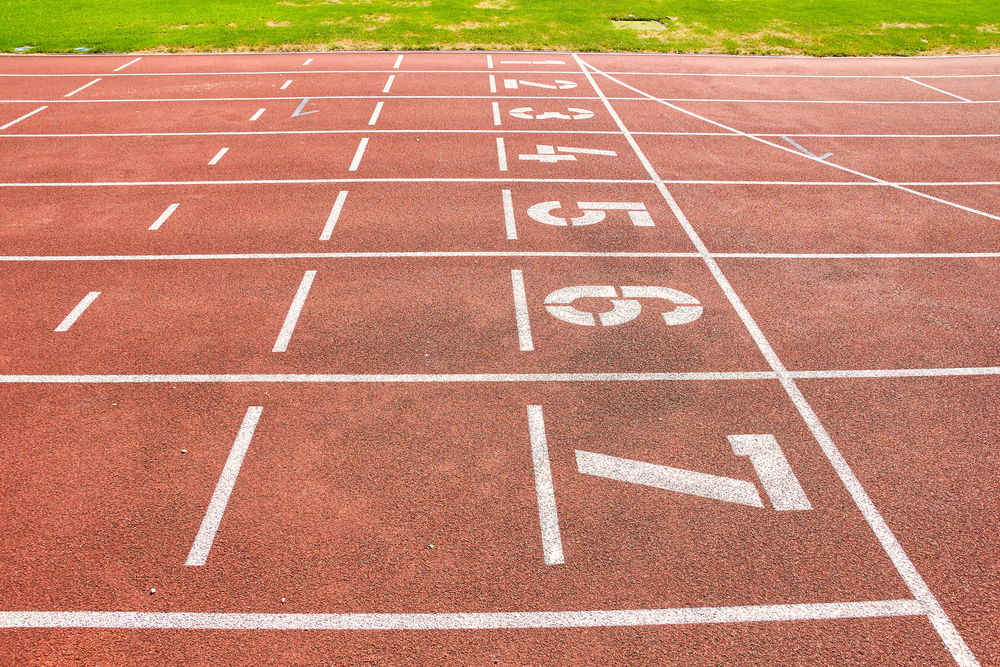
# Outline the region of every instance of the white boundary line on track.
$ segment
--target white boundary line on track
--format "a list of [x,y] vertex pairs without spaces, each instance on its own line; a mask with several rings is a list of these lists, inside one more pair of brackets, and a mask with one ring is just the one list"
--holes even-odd
[[[667,180],[655,181],[648,179],[588,179],[554,178],[484,177],[443,177],[439,178],[325,178],[171,181],[45,182],[0,182],[0,188],[69,187],[194,186],[292,184],[357,183],[583,183],[628,184],[739,185],[888,187],[907,186],[911,187],[994,186],[1000,185],[1000,181],[924,181],[918,182],[834,181],[765,181],[743,180]],[[505,171],[506,164],[504,152],[499,152],[499,171]],[[502,146],[503,138],[497,137],[498,146]]]
[[[403,100],[531,100],[595,101],[599,98],[584,96],[546,96],[444,95],[440,96],[390,95],[379,94],[343,96],[319,95],[196,98],[117,98],[95,99],[0,99],[1,104],[41,103],[69,105],[88,104],[229,102],[298,100],[304,97],[315,100],[349,100],[389,98]],[[613,101],[625,101],[642,102],[653,101],[740,104],[761,104],[888,105],[1000,105],[1000,100],[912,100],[826,100],[780,99],[716,98],[655,98],[633,97],[609,97]]]
[[23,611],[0,611],[0,628],[87,628],[241,630],[443,630],[620,627],[695,624],[764,622],[917,616],[925,614],[921,604],[914,599],[869,601],[740,606],[620,610],[439,613],[217,613],[195,612]]
[[[491,129],[414,129],[410,130],[365,128],[359,129],[264,130],[252,131],[225,130],[196,132],[128,132],[106,133],[13,133],[0,136],[14,138],[78,138],[123,137],[193,136],[314,135],[359,134],[473,134],[586,135],[616,135],[620,133],[609,130],[531,130],[495,128]],[[958,134],[866,134],[762,133],[747,133],[755,137],[837,138],[952,139],[981,138],[1000,138],[1000,133]],[[638,136],[690,136],[733,137],[731,132],[637,131],[631,134]],[[1,130],[47,107],[44,106],[0,128]],[[259,109],[249,120],[256,120],[266,109]]]
[[[52,374],[0,374],[0,384],[154,384],[187,383],[202,384],[220,383],[353,384],[406,383],[507,383],[578,382],[582,383],[605,382],[696,382],[774,381],[780,378],[775,371],[734,371],[730,372],[631,372],[483,373],[393,374],[318,374],[300,373],[278,374]],[[790,378],[809,380],[879,379],[934,377],[1000,376],[1000,367],[953,367],[946,368],[850,369],[785,371]]]
[[[547,251],[543,250],[495,251],[443,251],[374,251],[238,253],[116,255],[14,255],[0,256],[0,262],[38,262],[169,261],[251,260],[294,259],[408,259],[431,258],[594,258],[666,259],[701,258],[702,254],[695,252],[590,251]],[[924,259],[1000,259],[1000,252],[964,252],[856,253],[762,253],[740,252],[708,252],[710,257],[729,259],[796,259],[819,260]],[[336,207],[347,191],[341,191],[330,215],[339,214]],[[325,227],[320,240],[328,240]]]
[[[840,480],[910,591],[922,604],[929,620],[953,658],[964,667],[979,665],[975,657],[897,539],[790,374],[688,219],[667,188],[660,181],[658,188],[693,245],[702,256],[704,262],[757,346],[761,354],[778,377],[779,381]],[[604,105],[652,179],[661,180],[657,172],[623,122],[610,102],[605,99]],[[574,54],[574,58],[597,93],[604,95],[594,78],[593,72],[616,84],[621,82],[603,73]],[[726,129],[732,129],[704,117],[690,114]],[[747,138],[775,146],[779,146],[754,137]],[[689,113],[678,107],[670,106],[676,110]]]

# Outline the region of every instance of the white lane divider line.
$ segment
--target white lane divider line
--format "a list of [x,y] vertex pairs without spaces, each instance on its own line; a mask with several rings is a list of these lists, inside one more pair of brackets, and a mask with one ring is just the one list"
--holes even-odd
[[68,98],[85,89],[101,81],[101,78],[97,78],[82,86],[64,95],[64,98]]
[[143,58],[138,57],[114,69],[113,72],[117,72],[122,70],[137,62]]
[[304,61],[303,66],[308,66],[312,63],[314,59],[311,57],[309,58],[308,58]]
[[366,137],[360,140],[358,146],[350,164],[348,171],[357,171],[363,158],[369,139]]
[[250,117],[249,121],[255,121],[259,119],[264,113],[266,110],[266,108],[260,108]]
[[384,105],[384,101],[380,101],[376,103],[373,111],[368,123],[369,126],[374,126],[378,119]]
[[382,91],[382,93],[389,93],[391,89],[395,79],[395,75],[393,74],[388,76],[386,82]]
[[938,92],[965,102],[972,102],[972,100],[944,90],[923,82],[912,77],[902,77],[905,79],[912,82]]
[[544,561],[548,565],[565,564],[549,455],[542,406],[538,405],[527,405],[527,412],[532,454],[532,459]]
[[498,102],[491,102],[492,109],[493,121],[494,126],[500,126],[502,121]]
[[347,198],[348,191],[344,190],[339,192],[334,204],[328,216],[327,220],[320,236],[318,240],[325,241],[330,239]]
[[313,270],[307,270],[304,274],[287,313],[279,334],[271,352],[286,352],[287,348],[317,272]]
[[497,93],[496,76],[492,74],[488,76],[489,83],[489,87],[490,93],[495,94]]
[[293,80],[292,79],[288,79],[280,86],[279,90],[284,90],[288,88],[291,84]]
[[26,119],[40,112],[48,107],[48,105],[44,105],[13,120],[1,126],[0,125],[0,130],[4,130],[9,128],[21,121]]
[[498,160],[498,166],[499,170],[504,172],[508,170],[507,156],[505,146],[505,142],[503,137],[497,137],[496,141]]
[[91,304],[100,296],[101,292],[97,291],[93,291],[88,293],[70,312],[54,330],[54,332],[64,332],[69,330],[76,321]]
[[494,69],[494,62],[492,54],[487,54],[486,56],[487,68],[490,69]]
[[505,224],[506,236],[508,240],[517,240],[517,234],[516,223],[511,190],[505,188],[502,192],[503,209]]
[[208,165],[216,165],[229,150],[228,146],[219,150],[215,155],[208,163]]
[[396,59],[393,66],[393,69],[399,69],[403,60],[403,56],[401,53]]
[[152,224],[147,230],[153,231],[158,230],[167,219],[176,211],[180,204],[178,203],[173,203],[168,206]]
[[520,351],[534,351],[526,293],[522,271],[514,268],[511,272],[512,285],[519,345]]
[[247,410],[231,449],[197,534],[185,562],[185,566],[203,566],[206,562],[248,449],[263,410],[263,406],[251,406]]

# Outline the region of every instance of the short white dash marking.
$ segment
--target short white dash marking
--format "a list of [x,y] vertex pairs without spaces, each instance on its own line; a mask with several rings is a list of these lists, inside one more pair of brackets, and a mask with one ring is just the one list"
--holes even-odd
[[507,158],[504,138],[500,137],[496,137],[496,142],[498,158],[498,165],[499,171],[507,171],[508,169]]
[[122,70],[137,62],[143,58],[138,57],[114,69],[113,72],[117,72]]
[[46,105],[40,107],[13,120],[1,126],[0,125],[0,130],[4,130],[15,125],[15,124],[32,116],[49,107]]
[[286,80],[280,87],[280,90],[284,90],[288,88],[291,84],[293,80],[289,79],[290,80]]
[[496,76],[491,74],[489,77],[489,87],[490,93],[497,93]]
[[382,91],[384,93],[389,93],[391,89],[395,79],[395,74],[388,76],[384,87]]
[[544,561],[548,565],[565,564],[555,496],[542,408],[540,405],[528,405],[527,412],[532,453],[532,459],[541,533]]
[[490,53],[486,55],[487,67],[489,69],[494,69],[494,64],[493,57]]
[[208,163],[208,165],[216,165],[229,150],[227,146],[218,151],[215,155]]
[[493,124],[496,126],[500,126],[502,121],[498,102],[492,102],[491,105],[492,106]]
[[99,82],[102,79],[97,78],[63,96],[66,98],[70,97],[83,90]]
[[95,291],[87,294],[71,311],[54,330],[56,332],[63,332],[68,331],[85,310],[100,296],[101,292]]
[[373,111],[368,123],[369,126],[374,126],[376,123],[382,110],[384,104],[383,100],[376,103]]
[[276,341],[273,347],[272,352],[286,352],[287,348],[316,274],[316,270],[310,270],[305,272],[291,304]]
[[325,225],[319,238],[319,240],[325,241],[330,239],[343,208],[349,191],[344,191],[340,191],[329,214]]
[[505,188],[502,192],[503,209],[506,233],[507,240],[517,240],[517,234],[516,223],[511,190]]
[[311,64],[312,63],[314,59],[311,57],[309,58],[308,58],[304,61],[303,66],[307,66]]
[[251,116],[249,120],[252,121],[256,121],[262,116],[266,109],[264,108],[260,108]]
[[167,219],[176,211],[179,206],[179,203],[173,203],[166,208],[147,230],[153,231],[158,230]]
[[516,269],[511,271],[512,285],[519,345],[521,351],[534,351],[526,293],[522,271]]
[[953,93],[946,91],[942,89],[923,82],[911,77],[902,77],[905,79],[912,82],[938,92],[965,102],[971,102],[971,100]]
[[403,56],[401,53],[396,59],[393,66],[393,69],[399,69],[403,60]]
[[201,566],[205,564],[219,527],[258,422],[262,412],[262,406],[252,406],[247,409],[243,420],[200,526],[185,563],[186,566]]
[[359,167],[365,152],[369,139],[366,137],[360,140],[357,148],[349,167],[348,171],[357,171]]

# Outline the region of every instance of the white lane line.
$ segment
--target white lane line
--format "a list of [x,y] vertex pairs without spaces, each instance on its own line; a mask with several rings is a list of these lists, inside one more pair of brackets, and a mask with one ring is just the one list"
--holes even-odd
[[118,72],[126,68],[142,59],[141,57],[138,57],[112,70],[114,72]]
[[64,98],[68,98],[85,89],[101,81],[101,78],[97,78],[82,86],[64,95]]
[[[592,183],[615,184],[648,184],[653,182],[647,179],[518,178],[462,177],[427,178],[407,177],[405,178],[317,178],[295,179],[233,179],[170,181],[106,181],[90,182],[86,181],[66,182],[0,182],[2,188],[90,187],[158,186],[169,185],[184,186],[217,185],[297,184],[318,183],[482,183],[489,182],[504,183],[508,182],[531,183]],[[907,185],[1000,185],[1000,182],[954,183],[943,182],[939,183],[920,183]],[[722,184],[766,184],[766,182],[731,182],[723,181]],[[857,185],[874,186],[879,184],[857,183]],[[506,171],[506,160],[504,155],[503,160],[503,170]],[[814,185],[810,182],[792,185]],[[363,143],[367,144],[367,139],[362,139]]]
[[249,121],[255,121],[259,119],[263,114],[266,110],[266,108],[260,108],[250,117]]
[[403,59],[403,54],[400,54],[396,59],[393,65],[393,69],[399,69],[402,63]]
[[[839,478],[914,597],[923,604],[926,615],[956,662],[963,666],[978,665],[976,659],[900,544],[838,448],[740,298],[668,189],[660,182],[658,189],[692,243],[702,256],[704,262],[771,368]],[[604,99],[604,105],[651,178],[660,180],[658,174],[609,101]],[[591,70],[619,84],[616,79],[603,74],[574,54],[574,58],[597,93],[603,96],[603,90],[597,85]],[[756,140],[785,150],[783,146],[752,137]],[[721,127],[727,127],[695,114],[690,114]],[[807,159],[812,159],[792,149],[788,151]],[[677,110],[687,112],[680,108],[669,105]]]
[[912,616],[924,616],[921,604],[915,600],[879,600],[875,601],[762,605],[723,607],[690,607],[657,609],[501,612],[370,613],[260,613],[178,612],[46,611],[0,611],[0,628],[72,628],[234,630],[442,630],[621,627],[701,624],[747,623]]
[[395,79],[395,75],[388,75],[385,85],[382,91],[382,94],[389,93],[393,84]]
[[66,316],[59,325],[55,327],[54,332],[64,332],[69,330],[76,321],[91,304],[100,296],[101,292],[97,291],[92,291],[87,294]]
[[498,92],[497,90],[496,79],[495,75],[491,74],[488,76],[489,88],[490,93],[496,94]]
[[347,171],[357,171],[363,158],[369,139],[366,137],[360,139],[359,143],[350,165]]
[[307,270],[304,274],[291,303],[280,331],[272,350],[272,352],[286,352],[296,325],[317,272],[313,270]]
[[514,268],[511,273],[512,286],[519,346],[520,351],[534,351],[526,293],[522,271]]
[[972,100],[960,96],[923,82],[911,77],[903,77],[904,79],[951,97],[955,98],[964,102],[972,102]]
[[[361,384],[394,383],[532,383],[555,382],[587,383],[594,382],[636,382],[767,381],[779,379],[777,373],[770,371],[746,371],[742,372],[640,372],[614,373],[498,373],[476,374],[95,374],[73,375],[0,375],[0,384],[148,384],[171,383],[298,383]],[[968,368],[821,370],[787,371],[788,376],[798,379],[870,379],[889,378],[989,376],[1000,375],[1000,367],[966,367]]]
[[178,203],[173,203],[168,206],[150,226],[147,230],[153,231],[158,230],[167,219],[176,211],[180,204]]
[[312,63],[314,59],[311,57],[309,58],[308,58],[304,61],[303,66],[307,66],[311,64]]
[[500,126],[502,121],[498,102],[491,102],[493,122],[494,126]]
[[527,413],[532,455],[532,460],[544,562],[548,565],[564,564],[564,557],[546,435],[542,407],[538,405],[527,405]]
[[215,155],[208,163],[208,165],[216,165],[229,150],[228,146],[219,150]]
[[1,126],[0,125],[0,130],[5,130],[11,127],[19,122],[28,118],[42,111],[48,107],[48,105],[44,105],[39,107],[34,110],[23,115]]
[[263,408],[259,406],[252,406],[247,409],[242,423],[229,454],[185,563],[186,566],[203,566],[206,562],[248,449]]
[[368,126],[374,126],[376,123],[382,110],[384,103],[383,101],[378,101],[375,106],[368,122]]
[[324,227],[318,240],[324,241],[329,240],[331,237],[348,195],[348,191],[344,190],[339,192],[334,204],[329,214]]
[[288,88],[291,84],[293,80],[291,79],[287,79],[279,88],[280,90],[284,90]]
[[494,69],[494,62],[493,57],[491,54],[487,54],[486,57],[487,68],[490,69]]
[[[745,137],[751,140],[836,169],[841,171],[933,201],[991,219],[1000,221],[1000,216],[991,214],[986,212],[916,190],[877,177],[827,160],[821,160],[814,156],[807,155],[797,150],[742,131],[720,122],[711,119],[673,104],[657,98],[600,71],[589,65],[585,65],[607,79],[672,109],[729,131],[736,135]],[[605,104],[611,104],[606,99]]]
[[511,190],[505,188],[502,192],[502,203],[504,215],[506,235],[508,240],[517,240],[517,234],[516,221],[512,198]]
[[496,137],[496,143],[498,159],[498,167],[499,171],[506,172],[508,169],[507,156],[505,148],[505,141],[503,137]]

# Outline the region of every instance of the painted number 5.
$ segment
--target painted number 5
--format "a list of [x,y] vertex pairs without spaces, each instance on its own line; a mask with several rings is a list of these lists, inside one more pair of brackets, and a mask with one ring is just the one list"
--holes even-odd
[[[652,299],[665,300],[674,306],[670,311],[660,313],[666,325],[682,325],[698,319],[703,314],[703,308],[696,298],[679,290],[657,286],[623,286],[619,288],[612,286],[572,286],[555,290],[546,297],[545,306],[550,314],[562,321],[585,326],[612,326],[624,324],[635,319],[641,314],[642,306],[640,299]],[[583,298],[608,298],[613,306],[610,311],[594,312],[577,309],[572,305],[574,301]]]

